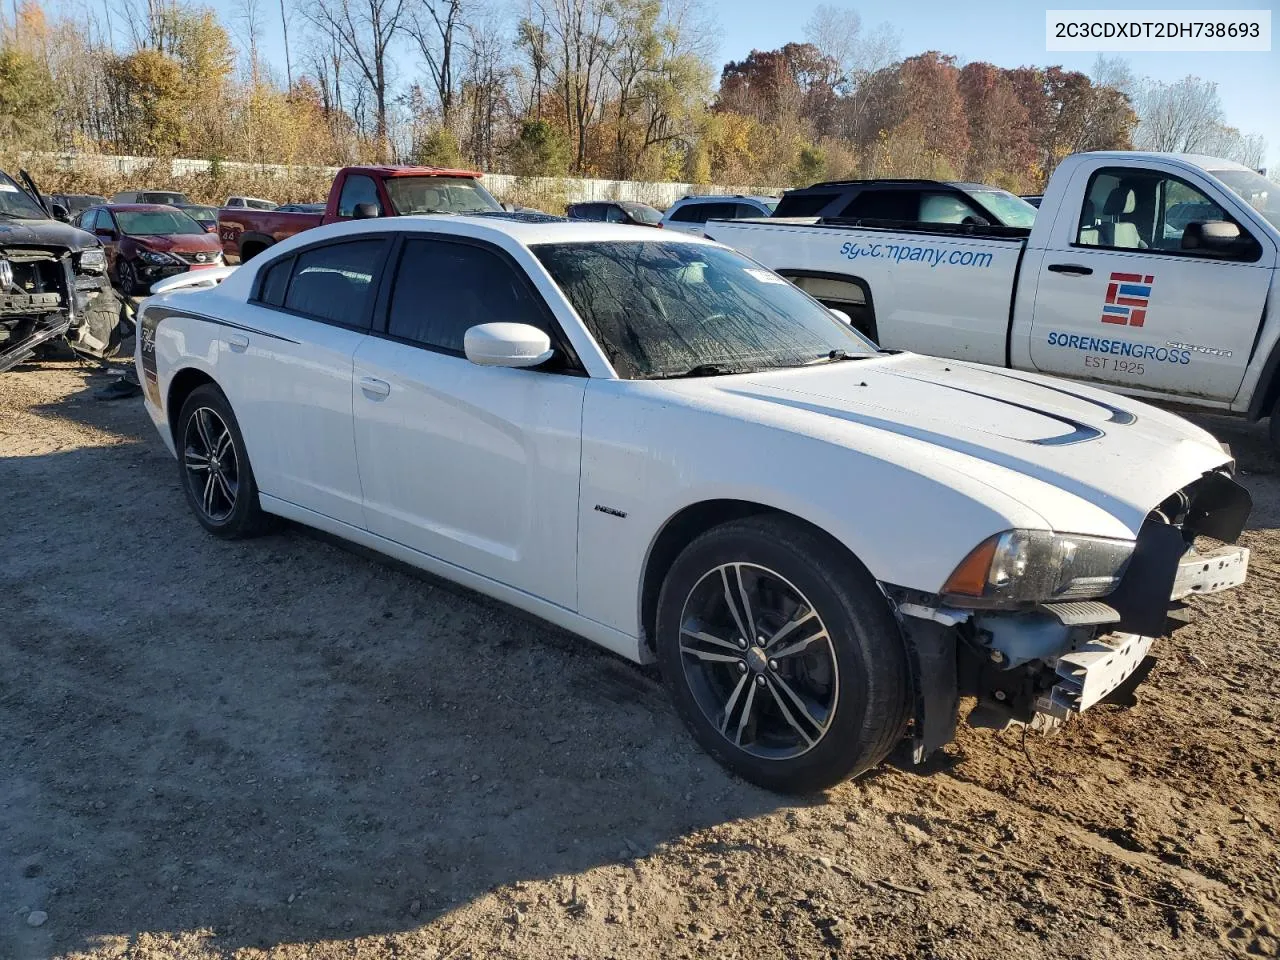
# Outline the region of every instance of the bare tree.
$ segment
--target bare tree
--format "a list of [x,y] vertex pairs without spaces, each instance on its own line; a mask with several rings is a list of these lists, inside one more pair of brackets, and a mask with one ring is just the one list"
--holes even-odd
[[1096,86],[1109,87],[1122,93],[1132,101],[1138,96],[1140,84],[1129,63],[1121,57],[1108,57],[1099,53],[1090,72],[1090,78]]
[[462,22],[463,0],[417,0],[407,19],[406,30],[415,42],[426,64],[437,98],[442,126],[449,127],[452,118],[456,91],[456,49],[459,32],[466,27]]
[[546,25],[550,65],[561,99],[567,129],[575,141],[574,168],[580,171],[584,168],[588,150],[589,129],[600,109],[608,61],[615,39],[615,21],[611,18],[611,0],[532,0],[534,18]]
[[490,10],[465,27],[464,60],[462,83],[464,99],[470,109],[466,147],[471,160],[482,169],[493,169],[496,160],[500,117],[510,115],[510,87],[511,71],[508,58],[509,50],[498,15]]
[[290,50],[288,30],[288,16],[286,6],[286,0],[280,0],[280,12],[286,71],[286,92],[291,92],[293,87]]
[[[364,81],[373,99],[374,131],[378,155],[385,157],[388,153],[388,111],[390,80],[389,50],[400,28],[405,12],[405,0],[313,0],[304,14],[322,33],[326,34],[351,62]],[[356,115],[362,117],[366,111],[365,90],[359,89],[354,106]]]
[[262,0],[236,0],[234,7],[234,21],[236,25],[236,32],[248,59],[250,81],[256,88],[260,79],[259,69],[260,61],[257,39],[262,25],[260,6]]
[[901,40],[899,33],[886,22],[865,30],[860,16],[855,10],[823,4],[817,7],[805,26],[805,37],[834,67],[834,75],[828,78],[829,85],[841,96],[839,132],[855,142],[862,142],[868,138],[864,129],[877,87],[873,78],[897,59]]
[[1163,152],[1196,152],[1204,148],[1223,125],[1223,109],[1215,83],[1190,76],[1170,84],[1148,81],[1141,89],[1136,102],[1139,121],[1134,143],[1141,149]]

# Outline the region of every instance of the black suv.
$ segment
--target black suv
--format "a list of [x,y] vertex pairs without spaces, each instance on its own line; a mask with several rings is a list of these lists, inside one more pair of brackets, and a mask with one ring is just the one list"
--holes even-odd
[[905,179],[901,180],[858,180],[825,182],[786,192],[774,212],[773,217],[810,217],[922,223],[1030,228],[1035,218],[1036,209],[1024,200],[1002,189],[975,183]]
[[108,346],[105,337],[116,327],[117,303],[103,304],[109,316],[102,326],[87,321],[103,291],[110,291],[105,279],[106,260],[101,245],[95,236],[53,218],[68,215],[64,206],[47,202],[24,171],[21,184],[0,170],[0,371],[5,371],[32,356],[42,346],[63,336],[101,352]]

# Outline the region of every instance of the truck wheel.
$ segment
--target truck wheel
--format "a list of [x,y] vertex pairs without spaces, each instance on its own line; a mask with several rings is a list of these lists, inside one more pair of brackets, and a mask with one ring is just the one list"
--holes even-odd
[[176,433],[182,485],[190,506],[202,526],[211,533],[223,539],[244,539],[264,533],[268,527],[268,516],[261,510],[256,483],[237,421],[223,393],[214,384],[205,384],[192,391],[182,406]]
[[1269,433],[1272,446],[1275,453],[1280,457],[1280,397],[1278,397],[1269,419]]
[[877,765],[905,734],[909,703],[909,671],[904,642],[890,608],[869,573],[841,547],[801,523],[767,515],[729,522],[702,534],[679,555],[665,579],[658,602],[656,644],[659,663],[678,710],[703,748],[722,764],[749,781],[780,792],[803,793],[826,788]]

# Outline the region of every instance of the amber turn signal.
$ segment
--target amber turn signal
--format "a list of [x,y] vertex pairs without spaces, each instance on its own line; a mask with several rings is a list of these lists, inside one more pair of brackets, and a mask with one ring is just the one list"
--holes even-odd
[[943,594],[978,597],[982,597],[986,589],[988,576],[999,539],[998,535],[988,539],[976,547],[957,567],[949,577],[942,589]]

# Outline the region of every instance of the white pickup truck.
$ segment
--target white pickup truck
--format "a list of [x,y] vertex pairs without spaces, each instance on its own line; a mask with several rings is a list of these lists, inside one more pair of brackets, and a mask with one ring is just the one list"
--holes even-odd
[[[706,223],[706,235],[754,258],[795,282],[829,307],[843,310],[881,346],[1095,382],[1131,395],[1271,420],[1272,443],[1280,443],[1280,185],[1239,164],[1207,157],[1133,152],[1096,152],[1069,156],[1053,173],[1031,228],[992,226],[984,216],[956,214],[952,223],[874,219],[865,216],[787,217]],[[868,182],[842,185],[865,193]]]

